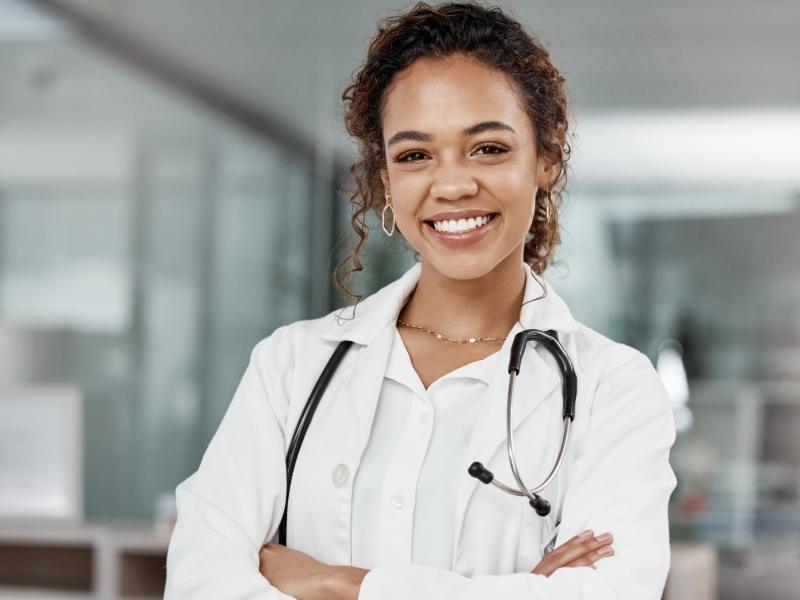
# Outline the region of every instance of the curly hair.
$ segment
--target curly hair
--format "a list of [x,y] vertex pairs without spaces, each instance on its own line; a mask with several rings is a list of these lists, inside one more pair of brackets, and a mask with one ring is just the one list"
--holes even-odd
[[[371,210],[378,214],[385,206],[385,196],[380,171],[386,164],[383,141],[382,116],[387,90],[395,75],[409,66],[419,57],[442,58],[458,53],[474,58],[501,71],[511,78],[534,125],[536,149],[559,167],[550,190],[537,190],[535,215],[524,248],[524,260],[536,274],[542,274],[553,257],[555,246],[560,242],[559,217],[567,176],[567,164],[571,151],[567,138],[569,132],[567,95],[564,79],[551,61],[548,51],[514,19],[495,6],[487,7],[474,3],[448,3],[433,6],[419,1],[411,10],[383,19],[369,45],[366,58],[342,93],[341,99],[345,102],[343,115],[346,131],[358,142],[359,158],[349,169],[357,187],[346,191],[352,204],[351,225],[359,239],[352,251],[334,269],[334,282],[338,290],[350,297],[357,297],[346,288],[346,282],[352,273],[363,270],[359,253],[368,236],[367,215]],[[342,275],[343,269],[350,260],[354,266]]]

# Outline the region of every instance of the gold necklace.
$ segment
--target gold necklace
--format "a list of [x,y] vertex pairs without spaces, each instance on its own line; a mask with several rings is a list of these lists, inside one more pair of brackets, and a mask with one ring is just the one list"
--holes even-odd
[[397,323],[404,326],[421,330],[431,334],[438,339],[448,342],[457,343],[471,343],[487,341],[501,341],[506,339],[506,336],[501,337],[471,338],[466,339],[450,337],[440,333],[435,332],[428,328],[421,326],[408,323],[398,318]]

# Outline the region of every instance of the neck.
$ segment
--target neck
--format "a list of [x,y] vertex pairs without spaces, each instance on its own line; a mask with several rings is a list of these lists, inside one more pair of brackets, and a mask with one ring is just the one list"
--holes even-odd
[[501,337],[507,335],[519,318],[520,310],[524,295],[526,276],[519,256],[515,252],[491,271],[476,279],[458,280],[446,277],[423,260],[419,281],[400,313],[399,318],[407,322],[425,326],[437,332],[456,337]]

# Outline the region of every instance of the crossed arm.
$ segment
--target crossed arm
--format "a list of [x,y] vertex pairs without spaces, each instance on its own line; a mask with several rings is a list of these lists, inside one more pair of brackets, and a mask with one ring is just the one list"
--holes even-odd
[[[363,580],[369,570],[348,566],[333,566],[322,563],[305,554],[271,542],[263,546],[260,552],[260,572],[271,584],[283,593],[300,600],[357,600]],[[584,566],[593,567],[595,562],[613,554],[613,538],[609,532],[595,537],[590,529],[575,536],[548,554],[532,569],[531,573],[549,576],[558,569]]]

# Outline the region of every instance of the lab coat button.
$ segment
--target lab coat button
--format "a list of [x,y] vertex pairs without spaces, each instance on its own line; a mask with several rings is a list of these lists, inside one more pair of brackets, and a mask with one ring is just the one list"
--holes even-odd
[[419,422],[424,425],[425,424],[427,424],[430,418],[430,413],[428,412],[424,412],[426,413],[421,414],[419,418]]
[[343,488],[347,485],[349,478],[349,468],[344,464],[339,464],[332,470],[332,480],[335,486],[339,488]]
[[404,500],[403,496],[399,494],[396,494],[392,499],[392,504],[395,508],[399,510],[403,508],[405,503]]

